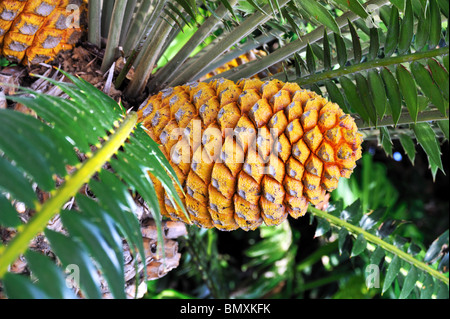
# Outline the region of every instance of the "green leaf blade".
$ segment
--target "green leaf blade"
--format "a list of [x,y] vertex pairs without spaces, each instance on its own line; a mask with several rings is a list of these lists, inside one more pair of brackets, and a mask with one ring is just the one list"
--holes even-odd
[[340,83],[344,91],[346,98],[351,109],[360,115],[363,120],[367,123],[369,123],[370,119],[365,107],[360,98],[357,87],[348,77],[344,76],[339,78]]
[[339,252],[341,255],[345,252],[348,245],[347,244],[349,241],[349,236],[350,236],[348,231],[346,228],[342,227],[339,231],[338,242]]
[[429,0],[430,18],[430,32],[428,44],[431,50],[437,46],[438,46],[441,37],[442,26],[441,15],[438,4],[437,4],[436,0]]
[[446,230],[446,231],[439,236],[439,237],[434,240],[426,252],[425,256],[424,257],[424,262],[431,263],[435,262],[441,252],[442,248],[449,243],[449,230]]
[[360,98],[367,114],[371,122],[376,126],[377,122],[377,116],[375,107],[373,103],[373,98],[371,94],[371,90],[369,88],[369,84],[367,80],[362,74],[358,73],[356,74],[355,75],[356,83]]
[[439,110],[443,114],[445,115],[446,105],[442,96],[439,88],[434,82],[430,74],[423,65],[416,61],[412,63],[410,67],[415,79],[422,91]]
[[341,68],[345,67],[345,66],[347,62],[347,53],[345,43],[343,39],[339,34],[335,33],[334,34],[334,38],[336,46],[337,56],[339,64]]
[[87,298],[94,299],[100,299],[102,296],[100,289],[100,280],[98,272],[93,263],[91,258],[77,241],[60,233],[47,229],[45,231],[45,235],[50,242],[52,249],[57,255],[66,270],[71,270],[75,281],[77,273],[79,276],[79,283],[74,282],[74,286],[78,284]]
[[423,282],[422,287],[420,293],[420,299],[431,299],[433,293],[435,289],[435,282],[430,274],[427,273],[425,276],[425,280]]
[[447,70],[438,62],[434,59],[428,59],[427,64],[431,72],[431,75],[435,83],[438,85],[442,92],[447,104],[445,109],[448,109],[449,93],[449,74]]
[[16,227],[20,225],[21,223],[17,211],[12,207],[10,202],[4,195],[0,193],[0,225],[2,225],[6,227]]
[[418,94],[415,82],[410,72],[402,65],[398,65],[396,69],[396,74],[398,81],[400,90],[403,96],[408,110],[412,120],[417,123],[417,118],[419,109],[418,104],[418,97],[417,99]]
[[363,19],[366,19],[369,15],[369,14],[359,1],[338,0],[337,0],[335,0],[335,2],[347,8],[351,11],[356,14]]
[[400,142],[411,163],[414,165],[415,157],[416,154],[415,145],[412,139],[409,135],[404,134],[400,134],[399,136]]
[[444,171],[441,159],[441,154],[440,147],[435,134],[430,124],[425,122],[426,123],[419,123],[412,125],[413,130],[416,137],[420,145],[421,145],[428,157],[430,165],[433,165],[440,169],[443,173]]
[[381,119],[383,118],[386,112],[386,104],[387,98],[385,89],[384,84],[380,75],[377,70],[373,69],[368,71],[368,81],[371,95],[372,99],[378,118]]
[[10,162],[3,157],[0,157],[0,170],[3,174],[0,174],[0,187],[3,191],[11,193],[15,199],[19,200],[24,203],[31,208],[35,208],[35,204],[39,202],[30,182],[19,169]]
[[353,48],[354,58],[354,62],[359,64],[362,58],[362,51],[361,47],[360,38],[354,26],[351,22],[352,21],[348,20],[348,23],[351,35]]
[[369,212],[371,213],[364,214],[359,223],[360,227],[364,230],[369,230],[373,228],[376,224],[380,222],[381,219],[384,215],[386,211],[386,208],[377,208],[376,210]]
[[64,225],[72,236],[79,238],[83,242],[88,243],[86,247],[95,258],[100,263],[103,273],[107,280],[112,294],[117,298],[125,299],[124,286],[123,261],[116,258],[116,254],[103,236],[99,228],[85,217],[82,216],[73,212],[65,211],[60,214]]
[[439,128],[443,133],[446,140],[448,140],[450,139],[449,130],[449,121],[448,119],[446,120],[441,120],[437,121],[437,124]]
[[400,294],[399,299],[406,299],[411,293],[415,286],[417,279],[418,281],[419,274],[417,270],[414,266],[411,265],[411,266],[406,277]]
[[[97,199],[108,215],[115,221],[133,252],[134,253],[139,252],[142,259],[145,259],[145,255],[139,221],[135,215],[137,208],[125,184],[123,184],[113,173],[103,170],[99,174],[100,182],[93,180],[90,181],[89,185],[91,189],[95,194]],[[113,191],[117,195],[113,198],[110,197],[111,191]]]
[[324,28],[323,41],[323,50],[324,62],[324,66],[325,70],[331,70],[331,50],[328,36],[326,28]]
[[313,0],[305,0],[300,2],[301,6],[312,16],[324,25],[330,30],[340,35],[340,29],[336,21],[327,9],[322,5],[318,2]]
[[367,56],[369,60],[374,60],[378,57],[378,53],[380,46],[379,31],[377,30],[379,29],[374,27],[370,29],[370,38],[369,51],[368,56]]
[[423,49],[427,44],[428,39],[430,31],[430,24],[429,13],[428,15],[426,11],[425,12],[421,12],[421,14],[419,17],[415,39],[414,44],[416,51],[419,51]]
[[32,272],[38,279],[37,285],[53,299],[75,299],[76,297],[72,290],[69,289],[67,285],[63,274],[60,268],[57,267],[48,257],[36,252],[30,250],[24,255]]
[[389,69],[383,68],[381,71],[381,76],[383,80],[385,86],[387,98],[388,98],[388,101],[394,124],[396,126],[400,118],[402,106],[402,101],[398,84],[395,78]]
[[326,219],[319,218],[314,236],[314,237],[318,237],[322,236],[328,232],[331,228],[331,227],[328,221],[324,220]]
[[80,114],[75,103],[69,100],[61,100],[60,98],[48,95],[38,95],[33,99],[20,96],[13,96],[8,98],[11,100],[25,105],[36,112],[40,116],[51,125],[53,126],[55,130],[64,137],[68,136],[73,143],[81,152],[85,153],[90,150],[89,139],[87,135],[89,121],[76,121]]
[[397,8],[398,7],[393,6],[391,9],[391,13],[389,22],[388,31],[386,34],[385,45],[384,50],[385,48],[385,57],[389,57],[394,53],[397,48],[398,44],[398,40],[400,27],[399,20],[399,12]]
[[400,55],[405,53],[410,50],[411,44],[413,38],[414,26],[414,18],[411,1],[405,1],[405,10],[400,30],[398,48],[398,52]]
[[[14,112],[10,110],[0,110],[0,135],[3,137],[0,140],[0,149],[4,151],[13,162],[25,172],[32,177],[41,188],[48,191],[54,188],[54,183],[52,177],[56,170],[50,164],[52,155],[47,148],[36,144],[28,140],[29,134],[36,135],[32,127],[39,127],[40,130],[44,130],[45,125],[32,117],[21,114],[17,116],[18,112]],[[20,118],[25,122],[34,123],[27,126],[14,126],[14,118]]]
[[380,140],[381,144],[387,155],[388,155],[392,157],[393,153],[393,144],[392,140],[390,136],[389,130],[385,127],[381,127],[380,130]]
[[307,44],[306,55],[306,61],[308,69],[308,71],[312,74],[314,74],[316,70],[316,63],[315,59],[314,54],[309,43]]
[[438,291],[436,297],[436,299],[449,299],[449,288],[448,284],[441,282],[440,281]]
[[370,264],[378,265],[379,266],[383,260],[383,259],[385,256],[385,250],[382,248],[378,246],[372,254],[371,253],[370,260]]
[[382,293],[383,293],[388,289],[389,289],[394,280],[396,279],[401,267],[401,261],[398,255],[394,255],[388,267],[382,289]]
[[360,233],[355,240],[352,248],[351,255],[352,257],[360,255],[366,248],[367,246],[367,242],[363,234],[361,233]]
[[6,294],[10,299],[50,299],[51,297],[47,294],[40,288],[33,284],[30,279],[26,276],[7,272],[2,280]]
[[347,109],[347,105],[344,98],[339,89],[333,80],[329,80],[325,82],[325,86],[329,95],[329,100],[333,102],[338,104],[344,111],[344,112],[348,114],[349,110]]

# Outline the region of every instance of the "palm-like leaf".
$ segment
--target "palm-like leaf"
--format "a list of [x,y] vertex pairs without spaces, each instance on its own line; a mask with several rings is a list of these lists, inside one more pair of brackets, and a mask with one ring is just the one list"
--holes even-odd
[[[219,75],[234,80],[252,76],[278,63],[283,63],[285,69],[272,77],[297,83],[325,95],[355,117],[367,137],[376,136],[387,153],[392,154],[392,138],[399,138],[410,159],[414,162],[416,147],[412,139],[417,140],[428,156],[433,177],[442,166],[438,136],[448,138],[448,71],[448,33],[442,22],[448,18],[448,5],[444,0],[404,1],[371,0],[367,1],[238,1],[228,0],[199,2],[205,10],[199,10],[194,0],[164,1],[124,1],[104,2],[102,18],[98,16],[99,8],[90,0],[90,41],[100,45],[99,29],[108,39],[102,70],[107,71],[117,56],[118,46],[123,45],[127,65],[116,83],[119,87],[132,64],[137,72],[124,93],[131,98],[138,98],[147,86],[153,94],[160,89],[198,79],[221,63],[231,60],[240,53],[276,40],[279,47],[260,59],[240,66]],[[121,275],[121,252],[117,238],[121,235],[142,254],[138,225],[128,188],[138,191],[153,209],[156,222],[160,220],[158,202],[148,174],[153,173],[183,210],[173,184],[175,175],[155,144],[140,127],[130,136],[129,132],[135,121],[133,115],[122,114],[117,104],[95,90],[86,83],[72,77],[75,85],[60,85],[72,100],[64,100],[37,94],[35,99],[14,98],[35,110],[49,125],[8,111],[2,111],[0,132],[11,136],[0,144],[0,167],[8,173],[0,177],[0,206],[5,212],[0,221],[5,226],[19,228],[18,240],[0,248],[0,274],[10,295],[17,295],[16,287],[24,287],[30,296],[66,296],[67,291],[39,284],[35,286],[27,279],[6,272],[6,267],[21,253],[25,252],[28,239],[44,229],[46,222],[75,191],[67,192],[63,187],[55,191],[53,176],[66,176],[65,165],[75,165],[83,174],[78,183],[87,182],[92,174],[122,145],[123,149],[110,162],[115,174],[102,169],[98,175],[100,181],[90,180],[89,185],[97,197],[97,202],[78,196],[76,198],[80,213],[62,211],[61,216],[70,236],[45,231],[63,265],[78,264],[90,274],[83,287],[87,296],[97,297],[95,269],[86,259],[87,253],[98,256],[98,262],[116,296],[123,297]],[[403,269],[406,276],[400,297],[408,297],[419,279],[424,287],[435,286],[439,280],[448,286],[448,280],[425,264],[429,259],[417,260],[397,248],[406,248],[384,233],[393,223],[383,219],[380,212],[363,201],[340,207],[338,202],[331,213],[310,209],[311,213],[319,218],[318,235],[328,233],[332,225],[340,228],[339,248],[344,249],[346,236],[352,233],[355,239],[351,255],[360,255],[369,248],[373,254],[372,262],[378,264],[386,255],[387,269],[386,290]],[[175,39],[185,25],[197,26],[197,30],[171,61],[155,72],[154,68],[169,46],[165,39]],[[37,211],[36,220],[22,228],[10,200],[18,200]],[[31,182],[36,182],[41,189],[52,192],[52,199],[65,194],[50,211],[46,205],[38,202]],[[89,159],[79,168],[73,147],[88,155]],[[29,252],[30,265],[48,265],[48,261]],[[73,256],[65,255],[58,244],[59,240],[74,248]],[[56,283],[60,281],[61,273],[49,266]],[[109,248],[93,252],[93,246],[102,244]],[[431,289],[424,289],[424,295],[442,294]],[[113,123],[122,118],[124,123],[115,130]],[[101,151],[112,144],[109,154],[100,156]],[[36,271],[37,277],[41,283],[48,279]],[[202,42],[209,37],[217,38],[208,45]],[[200,13],[205,15],[203,24],[198,24]],[[99,153],[91,154],[91,146],[97,147]],[[86,171],[85,166],[97,164]],[[74,179],[69,174],[68,185]],[[370,215],[366,209],[374,209]]]
[[[289,58],[295,51],[294,69],[274,76],[280,80],[297,82],[301,86],[317,91],[321,94],[328,94],[330,100],[340,104],[345,110],[360,119],[357,124],[370,135],[374,128],[381,126],[394,126],[383,130],[386,134],[390,130],[395,136],[395,125],[411,126],[409,136],[423,141],[428,140],[427,146],[421,143],[427,153],[434,177],[438,169],[442,170],[442,166],[435,156],[441,152],[434,145],[434,140],[420,135],[425,134],[418,130],[413,130],[414,124],[424,127],[417,122],[448,121],[448,70],[443,66],[448,58],[448,46],[436,47],[439,42],[444,41],[442,34],[441,16],[445,16],[445,6],[439,6],[435,0],[420,4],[416,1],[408,1],[401,15],[395,5],[390,5],[385,1],[368,1],[365,7],[377,8],[381,21],[370,29],[362,19],[363,11],[353,8],[335,19],[340,29],[340,34],[333,33],[333,38],[324,26],[317,27],[313,31],[260,59],[219,75],[234,80],[252,75],[284,58]],[[391,139],[384,134],[384,138]]]
[[[411,240],[398,236],[398,230],[404,222],[391,219],[391,212],[402,207],[398,192],[388,179],[386,169],[379,163],[372,162],[371,156],[367,154],[363,156],[362,171],[360,175],[353,175],[348,181],[342,182],[332,195],[333,199],[332,203],[326,211],[310,208],[310,224],[316,224],[314,237],[322,239],[322,245],[309,255],[297,262],[301,234],[286,222],[276,228],[263,226],[259,230],[259,240],[247,247],[243,253],[250,259],[241,267],[243,272],[252,274],[249,281],[234,278],[233,285],[226,282],[229,269],[218,267],[216,263],[222,258],[217,251],[217,239],[213,240],[206,238],[215,234],[210,231],[192,231],[189,246],[199,247],[199,251],[192,255],[201,266],[202,276],[214,281],[207,284],[210,289],[221,287],[223,293],[236,285],[231,295],[240,298],[259,298],[274,294],[275,298],[301,297],[306,290],[332,282],[344,286],[349,277],[357,276],[354,269],[343,271],[346,267],[338,263],[336,259],[343,263],[351,256],[354,264],[362,262],[362,289],[367,289],[366,296],[381,295],[392,295],[398,298],[448,298],[448,277],[444,274],[447,257],[445,248],[448,243],[448,231],[444,232],[427,248]],[[311,267],[316,264],[324,263],[331,258],[335,259],[332,266],[314,282],[309,282]],[[342,287],[340,292],[349,297],[356,297],[351,294],[345,294]],[[208,249],[198,242],[208,242]],[[235,277],[235,271],[230,274]],[[192,271],[198,273],[197,268]]]
[[[2,208],[6,208],[0,220],[2,226],[17,228],[17,233],[7,245],[0,247],[0,274],[7,294],[11,297],[24,297],[15,285],[24,285],[34,296],[56,298],[66,297],[61,269],[40,275],[41,266],[52,262],[38,253],[28,252],[24,256],[29,262],[31,272],[36,274],[38,285],[34,287],[29,280],[8,272],[8,266],[27,250],[30,240],[44,230],[64,266],[75,265],[83,271],[82,290],[87,297],[99,297],[99,285],[95,267],[86,252],[95,259],[107,281],[114,297],[124,297],[124,268],[122,245],[122,237],[127,241],[133,254],[141,256],[141,260],[146,260],[140,227],[136,214],[136,206],[129,190],[134,188],[147,201],[159,226],[159,239],[162,244],[159,206],[149,175],[154,174],[162,183],[177,204],[182,207],[180,199],[176,193],[172,179],[175,175],[167,161],[141,127],[136,127],[137,116],[133,113],[126,115],[120,110],[120,105],[88,83],[67,74],[74,84],[55,83],[72,99],[64,99],[31,92],[35,97],[14,96],[10,98],[33,109],[46,122],[9,110],[3,110],[0,119],[3,137],[0,143],[2,174],[0,182]],[[34,216],[26,225],[21,223],[10,203],[20,201],[35,211]],[[45,229],[50,219],[59,213],[68,236]],[[38,201],[32,183],[36,183],[38,188],[51,193],[50,199],[42,203]],[[96,197],[96,201],[76,193],[83,184],[88,183]],[[62,211],[63,205],[74,195],[78,211]],[[86,154],[88,158],[85,162],[79,163],[74,148]],[[64,182],[58,189],[54,181],[55,175],[64,178]],[[69,255],[61,246],[60,241],[73,248]],[[105,170],[103,165],[109,161],[115,173]],[[69,175],[66,170],[67,165],[75,166],[75,171]],[[98,181],[91,178],[98,171]]]

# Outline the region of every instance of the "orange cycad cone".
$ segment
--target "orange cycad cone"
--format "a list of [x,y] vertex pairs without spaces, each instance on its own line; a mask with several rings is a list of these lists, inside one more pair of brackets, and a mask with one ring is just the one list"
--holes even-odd
[[[310,91],[302,89],[295,83],[286,83],[276,80],[264,82],[258,79],[245,79],[235,83],[229,80],[220,79],[209,83],[193,83],[164,90],[148,98],[139,111],[140,122],[148,129],[148,134],[158,143],[177,174],[184,191],[178,190],[193,223],[206,228],[215,227],[222,230],[233,230],[239,228],[252,231],[263,222],[268,225],[278,225],[289,215],[296,218],[305,214],[309,203],[316,205],[322,201],[326,193],[336,189],[340,177],[348,178],[361,155],[362,136],[357,130],[354,120],[337,105]],[[160,183],[153,178],[163,215],[188,222],[181,210],[173,206]]]

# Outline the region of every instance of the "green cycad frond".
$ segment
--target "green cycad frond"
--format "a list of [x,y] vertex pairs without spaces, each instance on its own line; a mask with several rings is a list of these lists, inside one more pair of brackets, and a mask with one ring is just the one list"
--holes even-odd
[[[326,212],[310,206],[310,223],[317,219],[315,237],[323,240],[320,248],[296,263],[293,260],[298,251],[299,242],[288,223],[276,228],[265,227],[261,228],[261,239],[244,251],[247,257],[252,257],[243,270],[253,272],[256,280],[241,289],[237,288],[239,298],[259,298],[271,291],[279,284],[287,286],[281,291],[281,296],[301,295],[304,291],[316,286],[323,285],[329,281],[336,282],[349,276],[339,268],[339,263],[343,263],[350,258],[357,265],[356,259],[362,261],[362,276],[365,283],[364,289],[372,290],[371,295],[394,291],[394,284],[399,286],[393,293],[398,298],[448,298],[448,275],[445,267],[448,256],[445,248],[448,243],[448,230],[439,236],[428,249],[410,239],[399,237],[397,229],[406,222],[391,219],[392,212],[399,204],[397,190],[390,184],[384,167],[378,163],[373,163],[370,154],[365,154],[362,159],[363,163],[360,176],[354,175],[347,181],[341,181],[339,187],[332,195],[329,207]],[[308,268],[321,261],[323,256],[339,255],[339,261],[334,261],[333,267],[316,282],[304,282]],[[356,276],[357,272],[353,269],[350,276]]]
[[[17,232],[11,241],[0,247],[0,276],[9,297],[38,297],[60,298],[69,296],[62,275],[62,270],[49,265],[54,262],[38,253],[28,252],[28,244],[35,236],[44,231],[63,266],[76,265],[82,273],[81,288],[85,297],[100,298],[97,270],[88,255],[94,258],[115,297],[124,299],[124,269],[122,245],[122,237],[127,241],[133,253],[146,260],[139,221],[136,215],[136,206],[129,190],[136,190],[150,206],[157,225],[159,242],[163,244],[159,205],[149,174],[155,175],[161,182],[174,202],[184,210],[182,203],[176,192],[173,180],[177,180],[174,172],[156,145],[140,127],[136,127],[137,115],[132,112],[126,115],[116,102],[85,81],[65,74],[74,84],[53,82],[72,98],[68,99],[54,97],[30,91],[33,97],[15,96],[10,98],[33,109],[44,121],[10,110],[1,110],[0,123],[2,138],[0,142],[0,164],[2,173],[0,178],[1,226],[15,228]],[[8,266],[24,253],[32,273],[36,275],[39,284],[33,285],[29,279],[8,272]],[[25,224],[21,222],[11,204],[21,202],[34,211],[33,217]],[[56,214],[60,215],[68,236],[46,229],[47,224]],[[77,193],[84,183],[89,183],[89,187],[95,195],[96,201]],[[34,182],[38,189],[51,193],[49,199],[41,203],[36,196]],[[63,211],[63,206],[74,196],[78,210]],[[80,164],[75,149],[85,154],[88,159]],[[44,274],[39,271],[42,265],[53,271]],[[55,181],[56,177],[64,179],[62,185],[57,187]],[[67,164],[75,169],[69,175],[66,170]],[[104,169],[108,161],[115,172]],[[65,246],[74,248],[67,252]],[[92,178],[98,172],[98,180]]]
[[[418,245],[411,240],[398,236],[395,231],[404,222],[391,219],[391,215],[395,208],[397,200],[396,190],[390,184],[386,175],[377,164],[372,162],[370,155],[365,154],[362,159],[363,163],[361,177],[352,177],[350,181],[341,184],[333,195],[333,203],[327,211],[322,211],[312,207],[309,210],[311,215],[319,218],[318,231],[321,236],[332,229],[338,233],[339,250],[341,255],[345,253],[352,257],[368,253],[368,258],[364,258],[367,264],[379,269],[386,269],[383,284],[379,286],[384,293],[398,277],[401,284],[401,292],[398,298],[407,298],[414,288],[416,297],[420,296],[430,298],[432,294],[441,298],[448,298],[448,288],[449,282],[443,265],[446,259],[444,247],[448,241],[448,230],[443,234],[427,249]],[[352,245],[345,242],[350,237]],[[447,297],[444,293],[447,289]]]
[[[391,136],[396,136],[396,126],[402,125],[403,133],[409,128],[409,133],[404,135],[404,139],[416,138],[427,153],[432,173],[434,177],[438,169],[443,170],[439,157],[440,151],[431,132],[431,126],[422,122],[440,122],[439,127],[448,125],[448,110],[449,102],[448,79],[448,33],[441,21],[446,20],[447,7],[435,1],[420,2],[416,1],[407,1],[400,13],[396,5],[369,0],[365,5],[373,9],[378,4],[379,20],[378,24],[363,19],[354,12],[349,11],[336,18],[340,28],[340,34],[328,32],[323,26],[315,29],[297,40],[255,62],[244,65],[219,75],[233,79],[247,76],[257,72],[258,68],[267,66],[288,56],[295,50],[292,70],[273,76],[284,81],[296,81],[299,85],[316,91],[321,94],[328,94],[329,99],[339,104],[349,113],[360,119],[357,126],[364,129],[367,135],[376,133],[380,127],[378,135],[385,150],[390,154]],[[437,129],[436,134],[442,135],[441,130]]]
[[[445,0],[409,1],[372,0],[368,1],[286,1],[278,0],[241,2],[232,0],[207,1],[180,0],[173,3],[164,0],[152,1],[142,0],[112,2],[104,1],[103,17],[93,1],[89,1],[89,39],[100,46],[99,29],[108,37],[102,71],[108,70],[117,56],[120,45],[128,66],[135,66],[135,76],[125,91],[128,97],[138,97],[147,87],[152,94],[160,89],[198,79],[221,63],[234,58],[236,54],[278,40],[279,47],[256,61],[245,64],[219,75],[234,80],[252,76],[282,61],[285,71],[273,76],[285,81],[293,81],[325,95],[355,117],[368,138],[376,136],[387,153],[392,153],[392,138],[399,138],[410,159],[415,160],[415,138],[428,155],[431,170],[434,176],[442,166],[438,136],[448,137],[448,72],[448,5]],[[0,130],[3,136],[17,132],[1,142],[0,168],[8,173],[0,176],[0,206],[5,213],[0,218],[1,225],[18,228],[17,252],[9,246],[0,246],[0,273],[10,294],[15,295],[14,287],[25,287],[30,296],[66,296],[66,290],[54,291],[44,285],[32,286],[29,280],[4,271],[19,253],[25,251],[30,237],[43,230],[47,221],[74,192],[67,192],[57,205],[46,213],[46,205],[38,202],[30,180],[57,199],[62,189],[55,190],[53,176],[66,176],[65,165],[76,165],[82,172],[72,147],[90,156],[86,163],[104,163],[121,147],[110,162],[115,174],[105,170],[99,171],[99,181],[91,179],[89,183],[99,202],[76,196],[81,213],[62,211],[60,215],[71,236],[44,231],[64,267],[76,262],[90,275],[83,288],[88,297],[97,297],[95,267],[84,260],[90,254],[99,256],[98,264],[111,283],[116,296],[123,296],[120,263],[120,249],[116,234],[123,236],[141,252],[139,231],[128,187],[138,192],[155,211],[155,221],[159,221],[159,206],[148,173],[154,174],[183,210],[172,181],[175,174],[154,143],[139,126],[130,134],[135,122],[135,116],[123,114],[116,103],[93,89],[85,82],[72,78],[75,84],[60,85],[72,99],[67,100],[36,94],[34,99],[14,98],[35,110],[48,125],[8,111],[2,111]],[[353,256],[360,255],[368,249],[373,253],[372,263],[377,264],[384,256],[388,267],[386,288],[401,273],[407,273],[402,297],[408,296],[418,280],[425,288],[440,281],[448,285],[448,280],[425,264],[433,257],[418,260],[401,250],[412,245],[396,247],[393,238],[376,233],[375,226],[391,226],[376,209],[369,215],[365,208],[373,208],[363,202],[361,208],[357,202],[353,205],[338,207],[328,213],[310,208],[310,213],[319,218],[318,235],[326,233],[334,226],[339,227],[340,248],[350,232],[354,235]],[[154,73],[154,67],[175,36],[181,32],[184,25],[196,26],[197,30],[171,61]],[[37,211],[36,217],[43,216],[37,227],[22,225],[10,203],[12,199],[20,201]],[[90,153],[94,144],[100,151],[108,145],[115,145],[107,157]],[[29,252],[30,266],[48,264],[46,260]],[[95,165],[79,182],[86,182],[99,169]],[[109,258],[104,251],[89,250],[103,244],[111,248]],[[73,256],[66,255],[60,245],[62,241],[74,251]],[[290,233],[285,228],[271,233],[275,237]],[[296,250],[293,245],[289,250],[276,250],[286,255]],[[208,37],[216,38],[208,46],[202,42]],[[49,266],[57,283],[61,276]],[[114,129],[113,123],[121,119],[124,124]],[[425,289],[426,294],[436,294],[435,290]],[[261,244],[255,250],[269,241],[269,234]],[[205,15],[204,22],[200,23],[199,14]],[[370,18],[380,18],[375,26]],[[412,267],[404,270],[403,261]],[[204,10],[198,10],[197,5],[202,5]]]
[[263,226],[259,229],[261,240],[245,250],[245,254],[251,260],[242,266],[244,271],[250,270],[254,273],[257,280],[255,280],[236,294],[237,298],[259,298],[267,294],[277,286],[286,281],[290,287],[295,280],[295,258],[298,248],[294,241],[294,236],[291,228],[288,222],[284,222],[278,228]]

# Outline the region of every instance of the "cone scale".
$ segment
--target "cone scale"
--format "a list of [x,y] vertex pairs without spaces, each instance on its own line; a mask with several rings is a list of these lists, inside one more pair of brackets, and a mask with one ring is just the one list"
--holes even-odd
[[[192,223],[205,228],[215,227],[221,230],[232,230],[236,229],[253,230],[263,223],[267,225],[278,225],[289,216],[296,218],[304,215],[309,204],[318,205],[324,198],[326,193],[336,189],[340,177],[349,178],[361,154],[362,135],[358,131],[353,118],[343,112],[339,106],[310,91],[302,89],[295,83],[286,83],[276,80],[264,82],[258,79],[246,79],[236,82],[220,79],[209,83],[197,82],[164,90],[148,98],[138,111],[139,119],[151,137],[156,141],[174,169],[185,193],[178,190]],[[163,215],[170,218],[190,222],[180,210],[173,206],[159,181],[152,177]]]
[[80,15],[86,8],[86,1],[78,0],[0,0],[0,46],[1,54],[11,60],[25,64],[34,64],[42,62],[47,62],[53,59],[60,51],[72,49],[81,34],[80,21]]

